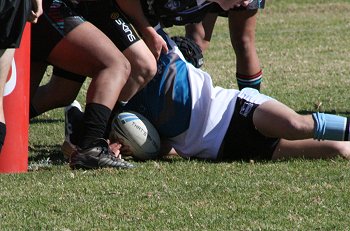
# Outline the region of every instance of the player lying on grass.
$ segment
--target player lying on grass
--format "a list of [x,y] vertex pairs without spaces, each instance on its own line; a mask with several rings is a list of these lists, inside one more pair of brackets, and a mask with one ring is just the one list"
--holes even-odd
[[[156,127],[161,137],[165,138],[174,149],[182,156],[209,159],[225,159],[238,160],[261,159],[269,160],[290,157],[332,157],[338,154],[350,159],[350,142],[342,142],[349,139],[349,119],[339,116],[320,113],[315,113],[311,115],[300,115],[285,105],[252,89],[248,88],[241,91],[217,87],[213,87],[212,80],[207,73],[195,68],[190,64],[186,62],[175,45],[159,27],[158,32],[167,42],[169,49],[168,55],[162,55],[158,65],[161,71],[147,87],[136,95],[126,106],[125,110],[133,110],[146,116]],[[318,140],[335,140],[339,141],[320,141]]]
[[[177,153],[183,157],[216,160],[274,160],[294,157],[315,158],[329,158],[339,155],[350,160],[349,123],[349,119],[341,116],[319,113],[314,113],[310,115],[300,115],[285,105],[272,98],[261,94],[256,89],[246,88],[241,91],[213,86],[210,75],[187,62],[174,42],[158,26],[157,31],[167,43],[169,51],[166,55],[162,54],[158,62],[158,73],[151,82],[124,106],[123,110],[132,110],[144,115],[156,128],[165,143],[175,149]],[[119,152],[120,144],[112,147],[115,152]]]

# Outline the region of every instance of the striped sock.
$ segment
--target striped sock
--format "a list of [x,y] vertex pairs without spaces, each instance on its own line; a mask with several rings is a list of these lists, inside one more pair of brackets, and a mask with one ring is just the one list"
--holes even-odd
[[262,70],[259,71],[259,72],[253,75],[245,75],[237,73],[236,74],[237,83],[239,88],[239,90],[242,90],[244,88],[248,87],[260,90],[260,87],[262,79]]

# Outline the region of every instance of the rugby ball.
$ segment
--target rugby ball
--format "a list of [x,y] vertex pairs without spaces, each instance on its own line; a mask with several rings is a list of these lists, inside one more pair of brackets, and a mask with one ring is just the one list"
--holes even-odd
[[154,126],[143,116],[141,114],[131,111],[123,112],[118,114],[113,118],[111,132],[115,136],[120,140],[122,144],[130,146],[129,147],[133,157],[140,160],[145,160],[154,159],[159,156],[160,144],[160,138],[158,133]]

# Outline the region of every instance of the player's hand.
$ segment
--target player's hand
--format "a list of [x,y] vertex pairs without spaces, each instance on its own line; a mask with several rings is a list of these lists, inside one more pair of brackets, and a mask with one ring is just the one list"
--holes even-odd
[[109,146],[112,151],[118,159],[121,159],[122,158],[121,154],[121,150],[120,152],[122,145],[123,144],[117,143],[110,143]]
[[249,3],[249,0],[209,0],[218,3],[222,9],[224,9],[226,11],[238,6],[242,6],[246,7]]
[[239,6],[247,7],[250,1],[248,0],[244,0],[246,1],[241,1],[240,3],[236,4],[236,7],[241,7]]
[[168,52],[168,48],[166,43],[162,37],[155,31],[153,30],[155,32],[144,33],[143,35],[143,39],[150,50],[156,59],[157,61],[162,53],[166,54]]
[[124,140],[121,138],[117,138],[116,140],[114,136],[114,138],[110,140],[108,140],[109,146],[112,151],[120,160],[122,155],[127,156],[131,156],[133,155],[132,151],[131,151],[129,146],[124,144]]
[[42,14],[43,13],[42,4],[42,0],[32,0],[32,8],[31,12],[28,17],[27,21],[31,22],[32,23],[37,23],[38,19]]

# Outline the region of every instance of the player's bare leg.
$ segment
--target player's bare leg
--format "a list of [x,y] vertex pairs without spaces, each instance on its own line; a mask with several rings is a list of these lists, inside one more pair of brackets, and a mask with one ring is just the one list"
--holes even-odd
[[15,50],[15,49],[10,48],[12,49],[0,49],[0,152],[1,150],[5,140],[6,132],[6,127],[4,111],[3,104],[3,96],[6,82],[7,78],[11,65],[14,56]]
[[253,121],[256,128],[264,135],[268,137],[277,137],[286,139],[291,140],[297,140],[304,139],[313,138],[314,125],[314,121],[311,115],[301,115],[297,113],[293,110],[287,106],[275,100],[271,100],[264,103],[257,107],[253,117]]
[[229,25],[231,41],[233,47],[236,55],[236,69],[237,73],[244,75],[253,75],[257,73],[261,70],[260,64],[256,50],[255,41],[256,22],[257,14],[257,10],[244,10],[240,11],[229,11]]
[[142,39],[133,44],[123,51],[123,53],[130,63],[131,67],[131,73],[129,78],[125,85],[120,94],[119,101],[127,101],[134,95],[150,81],[155,75],[157,70],[157,66],[156,61],[153,55],[146,45]]
[[236,55],[236,77],[239,90],[248,87],[254,88],[260,91],[260,87],[262,79],[262,71],[260,66],[260,62],[257,53],[255,43],[255,37],[257,14],[258,10],[230,10],[228,16],[229,20],[229,24],[231,43]]
[[7,77],[9,72],[14,55],[15,51],[15,49],[0,49],[0,94],[1,92],[0,99],[0,109],[1,107],[0,114],[0,122],[6,123],[5,122],[5,121],[3,109],[3,94]]
[[203,53],[209,48],[210,42],[215,24],[217,19],[218,15],[217,13],[209,13],[203,18],[202,22],[193,24],[188,24],[185,26],[186,32],[186,37],[193,39],[196,43],[201,49]]
[[279,143],[274,152],[272,158],[273,160],[288,159],[295,158],[318,159],[324,159],[333,158],[340,155],[340,156],[350,160],[350,142],[340,141],[319,141],[311,139],[303,140],[290,141],[290,140],[281,139],[280,143]]
[[[340,155],[350,160],[350,141],[343,141],[346,135],[342,136],[338,134],[346,134],[350,128],[345,126],[333,126],[332,124],[335,120],[328,120],[324,125],[325,134],[323,134],[326,140],[320,141],[313,139],[318,122],[316,122],[312,115],[300,115],[285,105],[275,100],[271,100],[264,103],[257,107],[253,117],[253,121],[255,126],[259,132],[268,137],[277,137],[282,138],[275,151],[273,158],[276,159],[296,157],[315,158],[328,158]],[[346,118],[334,116],[338,119],[346,121]],[[333,136],[335,141],[331,141]]]

